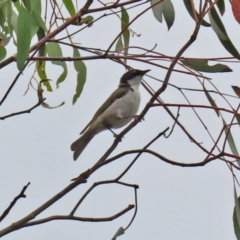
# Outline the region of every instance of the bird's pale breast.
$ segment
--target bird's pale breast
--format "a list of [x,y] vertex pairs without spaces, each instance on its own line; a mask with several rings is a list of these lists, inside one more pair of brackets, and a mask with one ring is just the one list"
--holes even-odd
[[[103,117],[103,121],[108,123],[107,124],[112,128],[120,128],[124,126],[130,122],[136,114],[138,110],[140,103],[140,94],[138,89],[133,89],[133,91],[131,90],[122,98],[116,100],[106,111]],[[104,116],[108,116],[107,119],[104,119]]]

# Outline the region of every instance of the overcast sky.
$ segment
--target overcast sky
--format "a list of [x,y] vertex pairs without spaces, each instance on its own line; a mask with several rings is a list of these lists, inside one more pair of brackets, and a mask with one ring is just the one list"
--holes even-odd
[[[53,93],[44,92],[48,105],[55,106],[65,101],[62,107],[51,110],[40,107],[28,114],[6,119],[0,122],[0,144],[3,148],[0,152],[1,199],[0,212],[2,212],[27,183],[32,182],[26,192],[27,198],[19,200],[15,207],[1,224],[3,228],[25,216],[48,200],[69,184],[70,180],[89,168],[100,158],[114,140],[111,132],[105,131],[94,138],[76,162],[73,161],[70,145],[78,136],[98,108],[118,85],[119,80],[126,69],[110,60],[98,60],[94,61],[85,61],[87,68],[87,80],[82,95],[73,107],[72,100],[76,85],[76,73],[71,62],[68,63],[68,77],[57,90],[54,83],[63,69],[48,63],[47,68],[48,78],[52,79]],[[138,213],[132,225],[120,239],[183,240],[218,240],[235,239],[232,220],[232,216],[234,204],[232,175],[225,163],[217,160],[203,167],[185,168],[169,165],[147,154],[143,154],[121,181],[139,185],[138,194]],[[130,45],[143,47],[151,49],[157,44],[155,51],[174,56],[190,37],[194,28],[194,23],[187,12],[182,1],[173,1],[177,19],[169,32],[165,23],[160,24],[149,11],[135,22],[130,28],[142,36],[131,38]],[[56,221],[16,231],[5,236],[6,240],[78,239],[101,240],[110,239],[120,226],[126,227],[131,219],[134,212],[133,210],[112,222],[100,223],[86,223],[74,221]],[[107,217],[115,214],[134,202],[134,189],[113,185],[106,185],[96,188],[87,198],[75,214],[84,217]],[[173,121],[163,108],[152,108],[143,121],[127,134],[112,155],[128,150],[141,148],[160,132],[173,125]],[[134,156],[126,156],[102,168],[90,177],[87,184],[81,185],[37,217],[39,218],[57,214],[68,214],[81,196],[94,182],[113,179],[125,169]],[[178,126],[169,139],[161,138],[149,148],[172,160],[189,163],[203,160],[205,155],[189,140]],[[86,46],[106,49],[120,30],[120,20],[114,14],[97,22],[91,27],[74,36],[74,41]],[[26,109],[38,102],[36,91],[31,89],[23,96],[33,72],[33,68],[28,66],[0,110],[0,116]],[[230,56],[221,44],[211,28],[201,28],[197,41],[184,53],[184,57],[217,57]],[[212,141],[190,108],[181,110],[179,119],[187,129],[204,147],[211,149]],[[239,85],[239,77],[240,71],[238,65],[228,64],[234,71],[233,73],[215,74],[206,74],[222,93],[234,94],[230,85]],[[222,126],[222,122],[211,109],[197,110],[216,140]],[[229,35],[235,45],[239,49],[239,25],[234,21],[228,1],[226,4],[226,13],[223,19]],[[16,63],[13,63],[1,70],[0,97],[4,94],[17,73]],[[193,77],[185,74],[173,73],[169,82],[178,86],[192,88],[201,88],[199,82]],[[169,86],[161,96],[165,103],[186,103],[180,92]],[[136,69],[151,69],[149,75],[162,80],[167,70],[138,62],[127,62]],[[193,104],[209,104],[203,93],[185,92]],[[151,96],[141,87],[142,100],[139,112],[143,109]],[[140,12],[148,6],[148,4],[128,11],[131,20]],[[162,85],[147,76],[143,78],[156,90]],[[226,104],[217,94],[211,94],[218,105],[227,108]],[[70,48],[63,47],[64,56],[73,56]],[[7,46],[9,56],[16,51],[12,43]],[[239,129],[235,126],[234,138],[239,142]],[[239,102],[236,98],[229,98],[235,108]],[[223,114],[225,120],[229,123],[231,114]],[[70,32],[77,30],[78,26],[71,26]],[[97,1],[90,8],[99,7]],[[211,85],[206,82],[206,88],[213,89]],[[95,20],[100,14],[94,14]],[[168,66],[168,62],[159,63]],[[57,38],[66,34],[62,32]],[[175,114],[177,109],[171,108]]]

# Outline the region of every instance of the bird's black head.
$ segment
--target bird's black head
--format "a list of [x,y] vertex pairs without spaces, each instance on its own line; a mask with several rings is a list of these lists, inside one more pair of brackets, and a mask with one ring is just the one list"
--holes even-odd
[[121,78],[120,82],[125,83],[129,82],[127,81],[130,80],[137,76],[142,76],[151,70],[143,70],[133,69],[131,70],[130,70],[124,74],[123,75]]

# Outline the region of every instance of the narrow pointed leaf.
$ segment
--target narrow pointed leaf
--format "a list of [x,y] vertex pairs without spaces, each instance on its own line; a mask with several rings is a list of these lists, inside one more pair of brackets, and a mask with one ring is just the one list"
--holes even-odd
[[189,59],[185,60],[181,60],[182,63],[195,70],[198,71],[211,73],[224,72],[232,72],[232,68],[231,70],[227,65],[222,64],[218,64],[212,65],[213,66],[208,65],[208,60],[202,59]]
[[12,11],[11,13],[11,17],[8,22],[9,32],[12,38],[13,36],[14,38],[13,31],[15,31],[17,35],[17,30],[18,18],[17,13],[16,15],[15,11]]
[[29,22],[31,21],[31,18],[29,13],[25,8],[21,7],[18,17],[17,28],[17,56],[16,60],[19,71],[22,71],[24,65],[29,53],[29,49],[31,41],[31,30],[29,26]]
[[[153,7],[152,8],[153,14],[156,19],[160,22],[162,22],[163,9],[162,2],[158,4]],[[155,5],[154,4],[160,1],[158,0],[151,0],[150,3],[151,5]]]
[[42,11],[41,4],[41,0],[34,0],[35,2],[34,10],[41,16],[41,9]]
[[[194,16],[192,10],[191,4],[191,0],[183,0],[183,1],[188,12],[193,19],[194,19]],[[203,19],[201,23],[201,25],[206,27],[210,27],[211,25]],[[199,15],[196,10],[195,11],[198,18],[199,16]]]
[[[36,64],[39,77],[43,80],[44,79],[48,79],[46,74],[45,69],[46,62],[44,61],[37,61]],[[43,38],[45,37],[45,32],[41,27],[38,29],[37,36],[39,41]],[[46,56],[46,51],[45,42],[40,48],[38,52],[40,54],[38,55],[42,57]],[[52,91],[52,89],[51,85],[49,81],[44,81],[43,83],[46,87],[48,91]]]
[[0,46],[0,63],[6,56],[7,52],[4,46]]
[[46,25],[45,24],[42,18],[41,19],[41,15],[34,9],[32,12],[32,17],[36,23],[38,27],[40,27],[45,31],[47,31]]
[[235,184],[234,185],[234,195],[235,205],[233,215],[234,230],[237,240],[240,240],[240,197],[237,197],[237,194]]
[[223,0],[218,0],[217,3],[216,3],[220,13],[221,13],[222,16],[225,12],[225,1]]
[[76,14],[75,8],[73,4],[72,0],[63,0],[63,2],[70,15],[72,16]]
[[[39,41],[43,38],[45,37],[45,31],[41,28],[39,28],[37,33],[38,41]],[[45,42],[40,48],[38,51],[39,52],[39,56],[45,56]]]
[[[59,44],[54,42],[50,42],[47,44],[47,48],[48,56],[51,57],[57,57],[61,58],[62,56],[62,52],[61,48]],[[65,62],[61,61],[52,61],[51,60],[52,64],[60,66],[63,68],[63,72],[62,73],[57,80],[56,85],[57,83],[57,87],[59,87],[59,84],[64,81],[67,75],[67,66]]]
[[233,56],[237,58],[239,58],[240,57],[238,52],[237,50],[229,38],[226,31],[224,26],[217,12],[214,7],[210,9],[209,16],[212,27],[214,31],[217,35],[222,44],[229,53]]
[[[236,146],[232,135],[231,132],[230,128],[228,127],[224,119],[223,120],[223,116],[222,118],[223,124],[225,128],[224,131],[225,129],[225,133],[227,137],[227,141],[231,150],[233,154],[239,156],[238,151]],[[236,159],[237,162],[240,167],[240,160]]]
[[232,88],[237,96],[240,97],[240,87],[236,86],[232,86]]
[[115,234],[111,240],[116,240],[117,237],[124,234],[125,232],[124,228],[120,227]]
[[41,80],[44,80],[43,83],[47,89],[48,91],[52,91],[52,88],[50,82],[48,80],[47,75],[45,69],[46,62],[44,61],[37,61],[36,64],[38,74]]
[[[124,42],[124,54],[126,57],[128,53],[128,49],[130,40],[130,32],[128,28],[126,28],[123,32],[122,34]],[[129,17],[127,12],[124,7],[121,7],[122,17],[121,15],[122,25],[122,30],[126,27],[129,22]],[[126,59],[124,59],[125,64],[126,63]]]
[[168,27],[168,29],[169,31],[174,22],[175,17],[175,13],[173,5],[171,1],[172,0],[164,0],[162,4],[163,4],[163,15],[167,25]]
[[115,49],[115,51],[119,51],[123,49],[123,47],[122,36],[120,36],[117,42]]
[[[77,81],[76,92],[73,98],[73,104],[75,104],[77,100],[80,96],[81,94],[86,81],[87,71],[87,69],[83,61],[74,61],[74,67],[77,72]],[[73,48],[73,56],[76,57],[80,57],[80,54],[77,48]]]
[[[208,100],[212,107],[217,107],[216,103],[215,102],[212,98],[210,94],[208,92],[204,86],[203,84],[203,89],[206,96]],[[218,116],[219,118],[220,115],[218,110],[216,109],[214,109],[216,113]]]

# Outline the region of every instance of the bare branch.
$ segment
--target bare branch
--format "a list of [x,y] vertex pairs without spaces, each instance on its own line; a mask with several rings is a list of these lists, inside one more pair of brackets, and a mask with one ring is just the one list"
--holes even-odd
[[77,217],[69,215],[58,215],[52,216],[38,220],[29,222],[23,225],[22,228],[37,225],[42,224],[50,221],[57,220],[72,220],[86,222],[104,222],[111,221],[121,216],[135,207],[134,205],[129,205],[124,209],[116,214],[109,217],[101,218],[93,218],[81,217]]
[[[32,107],[26,110],[25,110],[18,112],[7,115],[0,117],[0,120],[6,120],[4,119],[12,117],[14,116],[23,114],[28,113],[29,113],[34,109],[41,105],[42,102],[40,101]],[[43,100],[45,100],[44,98]]]
[[26,198],[25,192],[29,185],[30,185],[30,181],[26,186],[24,186],[20,193],[15,197],[8,207],[2,214],[0,217],[0,222],[6,217],[17,202],[20,198]]

